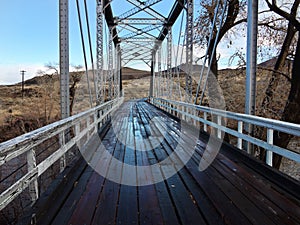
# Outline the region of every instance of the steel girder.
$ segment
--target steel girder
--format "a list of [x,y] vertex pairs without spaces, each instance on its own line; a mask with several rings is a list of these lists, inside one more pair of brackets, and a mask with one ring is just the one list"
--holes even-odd
[[[144,11],[149,14],[149,15],[157,18],[162,20],[163,18],[164,20],[164,16],[160,14],[151,8],[145,8]],[[127,2],[129,2],[134,5],[138,7],[139,6],[142,4],[143,4],[143,2],[139,0],[127,0]]]
[[166,21],[165,19],[153,18],[126,18],[128,19],[124,19],[118,20],[120,21],[115,20],[115,23],[118,23],[120,25],[150,25],[148,24],[155,25],[164,25]]
[[70,116],[69,101],[69,7],[68,0],[60,0],[59,3],[59,22],[60,24],[59,29],[60,51],[60,87],[61,95],[60,93],[61,101],[61,115],[62,119],[66,118]]
[[191,73],[192,75],[193,55],[193,0],[187,0],[187,12],[186,39],[186,63],[187,67],[186,76],[186,88],[185,86],[186,92],[186,102],[192,102],[192,78]]
[[162,67],[161,63],[162,65],[161,61],[162,63],[161,54],[161,44],[158,48],[157,55],[158,55],[157,59],[158,63],[158,96],[161,97],[162,95],[162,90],[163,86],[161,85],[162,83]]
[[103,2],[102,0],[98,0],[97,3],[97,79],[96,92],[97,104],[100,104],[104,102],[104,82],[103,63]]
[[[172,76],[172,27],[178,17],[184,8],[191,9],[193,2],[192,0],[176,0],[168,16],[166,17],[157,12],[151,7],[163,0],[126,0],[135,7],[116,17],[113,15],[111,5],[112,0],[97,0],[97,4],[102,3],[102,14],[98,12],[97,15],[97,55],[98,77],[98,81],[97,85],[99,98],[103,95],[99,94],[104,90],[102,78],[105,77],[100,75],[101,71],[104,75],[103,66],[103,29],[100,25],[101,15],[102,17],[102,21],[101,25],[103,26],[103,20],[104,16],[110,31],[110,37],[108,49],[109,58],[108,59],[109,68],[114,68],[113,45],[114,44],[115,48],[118,46],[117,54],[122,54],[118,59],[122,58],[123,62],[126,63],[133,60],[140,60],[148,64],[149,62],[153,61],[153,54],[157,55],[158,79],[162,79],[161,49],[160,49],[162,41],[166,38],[168,42],[167,63],[167,72],[163,74],[171,80]],[[189,10],[187,20],[188,31],[187,38],[187,62],[191,63],[192,57],[192,21],[193,17],[192,10]],[[112,93],[112,81],[119,78],[114,78],[112,73],[108,72],[109,97],[110,99],[117,93]],[[159,81],[158,84],[159,88],[156,95],[162,94],[163,85]],[[141,11],[145,12],[149,15],[144,18],[137,15]],[[172,94],[170,88],[167,89],[169,97]],[[117,59],[115,59],[115,63],[118,64]],[[158,30],[156,35],[156,29]]]
[[121,19],[125,19],[130,17],[145,9],[146,9],[157,3],[163,1],[161,0],[149,0],[145,2],[143,2],[139,5],[126,12],[122,14],[118,17],[116,18],[117,20]]
[[172,27],[170,27],[168,28],[167,43],[167,80],[167,85],[168,97],[171,98],[172,94]]
[[109,35],[108,52],[109,55],[108,60],[108,85],[109,83],[108,92],[108,96],[109,100],[112,100],[113,96],[112,90],[113,88],[113,77],[114,73],[113,66],[113,42],[112,31],[113,27],[111,26],[109,26]]
[[159,28],[161,26],[157,25],[150,25],[141,29],[136,28],[135,27],[136,31],[130,34],[123,36],[122,39],[129,39],[137,36],[140,35],[148,34],[149,36],[149,33],[148,32]]

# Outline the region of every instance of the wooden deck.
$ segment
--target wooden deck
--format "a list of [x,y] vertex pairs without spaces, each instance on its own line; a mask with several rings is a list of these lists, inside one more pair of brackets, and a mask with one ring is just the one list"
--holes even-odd
[[[129,186],[110,181],[97,173],[82,159],[76,162],[73,168],[69,168],[69,175],[65,175],[56,185],[56,190],[47,193],[38,201],[33,209],[37,224],[125,224],[168,224],[172,225],[181,224],[244,224],[300,224],[300,187],[299,183],[273,170],[227,144],[223,144],[222,148],[216,159],[208,169],[202,172],[198,170],[199,161],[206,145],[207,136],[202,134],[192,158],[178,173],[166,180],[152,185],[142,186]],[[153,165],[167,158],[176,146],[176,137],[180,129],[180,124],[176,119],[145,102],[136,102],[132,101],[123,104],[117,115],[120,130],[116,131],[111,127],[102,132],[102,143],[113,157],[127,164],[140,166],[147,165]],[[129,177],[138,184],[140,178],[152,180],[154,176],[164,176],[164,172],[170,167],[170,163],[166,168],[159,170],[128,172],[125,167],[111,166],[111,160],[104,159],[97,155],[99,137],[94,137],[90,142],[90,149],[94,154],[93,159],[101,158],[97,161],[99,166],[107,165],[106,174],[114,173],[117,180],[121,181]],[[149,151],[134,151],[116,138],[115,132],[126,133],[126,143],[141,143],[141,140],[145,140],[144,146],[150,145],[146,140],[151,135],[160,130],[159,122],[166,124],[168,132],[165,136],[164,141],[154,149]],[[150,126],[149,119],[154,117],[160,118],[156,127]],[[184,133],[185,140],[195,139],[192,134]],[[173,162],[175,167],[177,162]]]

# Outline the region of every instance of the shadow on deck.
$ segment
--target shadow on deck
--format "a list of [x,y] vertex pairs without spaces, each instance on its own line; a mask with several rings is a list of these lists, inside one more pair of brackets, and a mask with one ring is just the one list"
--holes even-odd
[[[36,224],[173,224],[291,224],[300,224],[300,187],[299,182],[289,178],[225,143],[213,163],[203,173],[198,170],[199,163],[208,139],[207,135],[202,133],[193,154],[186,164],[182,164],[182,157],[169,157],[178,145],[181,152],[186,151],[189,157],[189,142],[197,140],[193,133],[185,132],[180,134],[181,126],[180,122],[176,119],[145,102],[135,102],[131,101],[123,104],[117,113],[112,125],[102,132],[102,137],[94,136],[89,143],[89,155],[84,155],[88,162],[81,157],[57,182],[55,191],[50,190],[38,200],[33,209]],[[153,149],[153,142],[155,138],[161,142]],[[176,139],[181,134],[184,142],[179,143]],[[113,163],[113,158],[125,163]],[[146,150],[137,152],[131,148]],[[176,169],[180,171],[169,177]],[[139,186],[148,182],[154,184]],[[158,139],[163,133],[164,139]],[[165,177],[169,178],[158,182]]]

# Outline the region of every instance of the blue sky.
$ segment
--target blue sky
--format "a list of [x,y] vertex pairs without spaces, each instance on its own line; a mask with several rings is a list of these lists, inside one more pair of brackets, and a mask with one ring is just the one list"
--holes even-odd
[[[19,82],[21,79],[20,70],[26,70],[25,78],[28,79],[35,76],[38,70],[43,69],[45,64],[49,62],[55,63],[59,63],[58,11],[59,5],[59,0],[30,0],[26,1],[16,0],[0,0],[0,6],[1,10],[0,17],[0,26],[1,30],[0,41],[0,84],[11,84]],[[70,0],[70,63],[74,65],[83,65],[83,59],[76,7],[76,0]],[[96,10],[95,8],[96,0],[87,0],[88,4],[90,28],[95,58],[95,46],[96,42],[95,37],[96,19],[95,14]],[[123,12],[132,8],[132,5],[123,0],[115,0],[111,3],[114,15],[119,15]],[[164,0],[153,7],[164,15],[167,16],[175,0]],[[173,29],[173,43],[177,44],[177,39],[179,36],[180,16]],[[83,18],[86,47],[88,48],[85,20]],[[140,67],[135,61],[134,63],[126,66]],[[81,9],[83,12],[83,1],[80,0]],[[147,68],[145,63],[143,69]],[[226,49],[225,46],[219,48]]]
[[[1,10],[0,17],[0,26],[1,30],[0,41],[0,84],[9,84],[18,82],[21,76],[19,71],[24,69],[28,72],[24,75],[28,78],[35,76],[38,69],[42,69],[44,64],[50,62],[59,62],[58,17],[58,0],[30,0],[26,1],[14,0],[0,0],[0,6]],[[83,64],[77,13],[74,1],[70,1],[70,62],[76,65]],[[95,1],[89,1],[90,24],[93,38],[94,38],[95,28]]]
[[[1,30],[0,41],[0,84],[11,84],[21,81],[20,70],[27,70],[25,75],[26,79],[33,77],[39,69],[43,69],[45,64],[49,62],[57,63],[59,61],[58,16],[59,0],[30,0],[26,1],[16,0],[0,0],[0,6],[1,10],[0,19],[0,26]],[[70,0],[70,63],[74,65],[83,65],[83,60],[76,7],[76,0]],[[94,51],[96,42],[95,37],[95,20],[95,8],[96,0],[88,0],[89,18],[93,47]],[[113,12],[116,16],[133,6],[123,0],[114,0],[112,4]],[[161,8],[168,8],[165,13],[170,10],[170,2],[163,1],[157,5]],[[86,26],[84,25],[86,47],[87,43]],[[84,8],[83,1],[80,1],[82,12]]]

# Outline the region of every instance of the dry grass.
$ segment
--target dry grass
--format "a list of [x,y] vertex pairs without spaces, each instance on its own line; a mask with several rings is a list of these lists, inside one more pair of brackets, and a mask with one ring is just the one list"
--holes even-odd
[[[1,103],[0,110],[1,114],[0,119],[0,129],[1,133],[0,142],[10,139],[14,137],[38,128],[56,120],[59,119],[59,96],[56,88],[53,88],[50,92],[41,85],[31,85],[25,88],[24,97],[23,99],[22,96],[21,87],[18,85],[11,86],[0,86],[0,95]],[[57,86],[58,84],[54,85]]]

